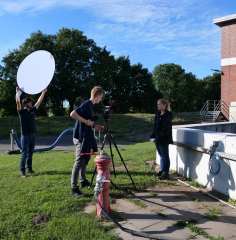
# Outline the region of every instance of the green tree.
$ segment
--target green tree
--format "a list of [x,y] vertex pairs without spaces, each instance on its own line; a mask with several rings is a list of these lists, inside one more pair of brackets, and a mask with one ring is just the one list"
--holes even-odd
[[132,112],[141,112],[152,113],[156,112],[156,103],[158,99],[162,97],[161,92],[157,91],[153,83],[152,79],[152,75],[147,68],[143,68],[142,64],[140,63],[131,66],[129,57],[122,56],[115,60],[117,65],[113,64],[113,77],[111,78],[110,85],[111,86],[109,91],[107,91],[107,95],[116,101],[116,105],[118,106],[117,112],[123,113]]
[[129,95],[130,97],[131,85],[131,69],[130,60],[128,56],[126,57],[122,56],[117,59],[116,60],[117,64],[117,68],[114,69],[113,76],[110,82],[110,90],[107,94],[114,100],[115,100],[117,108],[117,112],[124,113],[126,113],[130,111],[131,105],[129,99],[130,101]]
[[167,99],[170,103],[172,111],[194,111],[192,104],[197,94],[196,90],[196,86],[197,82],[196,76],[191,73],[185,73],[185,70],[180,66],[173,63],[167,64],[161,64],[155,67],[153,71],[153,80],[156,87],[163,95],[163,98]]
[[88,38],[82,34],[84,33],[76,29],[72,29],[62,28],[56,35],[56,39],[54,45],[53,51],[56,62],[56,70],[54,78],[51,85],[52,89],[51,96],[52,102],[52,108],[55,115],[64,115],[63,102],[66,99],[69,103],[69,113],[73,110],[75,102],[77,98],[83,99],[87,98],[90,91],[91,85],[89,78],[89,73],[91,72],[90,65],[90,61],[92,57],[92,53],[91,49],[95,44],[93,40],[87,39]]
[[194,105],[196,110],[196,111],[200,111],[208,99],[209,100],[220,100],[221,98],[221,74],[219,73],[214,73],[213,76],[208,76],[202,79],[197,80],[197,85],[196,90],[198,93],[196,97]]
[[142,64],[138,63],[139,64],[132,65],[131,74],[131,84],[130,101],[131,107],[133,112],[141,112],[152,113],[156,112],[157,108],[157,107],[156,103],[158,99],[162,97],[161,93],[156,89],[154,84],[152,80],[152,75],[148,70],[147,68],[143,68]]

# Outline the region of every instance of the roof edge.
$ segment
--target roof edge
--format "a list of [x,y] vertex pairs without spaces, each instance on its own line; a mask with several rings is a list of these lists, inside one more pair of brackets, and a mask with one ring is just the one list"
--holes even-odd
[[234,15],[230,15],[223,17],[215,19],[213,19],[213,23],[219,26],[220,28],[222,25],[222,24],[228,21],[236,20],[236,14],[232,14]]

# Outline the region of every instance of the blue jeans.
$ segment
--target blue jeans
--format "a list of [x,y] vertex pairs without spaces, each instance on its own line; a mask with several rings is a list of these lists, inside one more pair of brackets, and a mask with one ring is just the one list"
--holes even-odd
[[22,135],[21,138],[21,142],[22,154],[20,162],[20,169],[21,173],[25,173],[25,162],[27,162],[27,172],[32,171],[32,158],[35,146],[35,141],[36,139],[35,135],[31,137],[27,137]]
[[169,174],[170,163],[169,154],[169,148],[168,150],[169,144],[160,144],[156,143],[156,148],[160,157],[160,171],[166,173],[164,174]]

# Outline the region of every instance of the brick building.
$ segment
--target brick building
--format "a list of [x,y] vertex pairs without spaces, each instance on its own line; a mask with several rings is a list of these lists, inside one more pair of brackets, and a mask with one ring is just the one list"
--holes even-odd
[[222,28],[222,32],[221,49],[221,71],[224,73],[221,76],[221,99],[223,99],[230,108],[231,115],[235,118],[236,114],[236,14],[231,15],[219,18],[213,20],[213,23]]

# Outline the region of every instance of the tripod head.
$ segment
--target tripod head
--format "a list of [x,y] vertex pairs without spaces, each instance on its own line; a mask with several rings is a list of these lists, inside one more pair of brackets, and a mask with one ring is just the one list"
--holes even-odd
[[103,100],[103,104],[105,105],[104,113],[102,115],[107,123],[110,119],[110,114],[114,113],[115,106],[114,108],[113,103],[116,101],[112,100],[108,99],[110,98],[106,98]]

